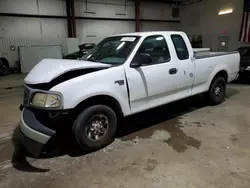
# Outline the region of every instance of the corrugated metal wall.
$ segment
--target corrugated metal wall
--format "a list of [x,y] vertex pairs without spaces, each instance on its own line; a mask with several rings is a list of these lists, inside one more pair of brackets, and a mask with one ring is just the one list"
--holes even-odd
[[[63,54],[67,53],[67,46],[65,42],[67,36],[67,19],[61,19],[35,18],[11,17],[6,17],[2,16],[0,19],[0,54],[8,59],[11,67],[16,67],[19,61],[18,48],[20,46],[43,45],[61,45]],[[84,16],[86,19],[79,19],[76,21],[77,35],[80,43],[91,42],[97,43],[104,38],[110,35],[135,31],[135,21],[106,20],[95,20],[87,19],[89,17],[104,18],[131,19],[135,19],[135,5],[133,0],[88,0],[86,4],[86,0],[75,0],[75,10],[76,16]],[[5,13],[33,14],[36,15],[51,15],[66,16],[66,9],[65,0],[0,0],[0,12]],[[140,13],[141,19],[172,20],[181,20],[178,18],[172,18],[172,5],[162,3],[150,2],[143,2],[142,0]],[[141,31],[164,30],[175,30],[180,28],[180,23],[157,22],[141,21]],[[10,48],[13,44],[16,48],[16,51],[11,51]]]

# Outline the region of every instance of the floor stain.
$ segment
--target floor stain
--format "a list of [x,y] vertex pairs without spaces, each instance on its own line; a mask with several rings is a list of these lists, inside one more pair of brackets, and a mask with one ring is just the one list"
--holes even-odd
[[232,142],[237,142],[239,140],[236,135],[231,135],[230,138],[230,140],[234,141]]
[[175,125],[173,126],[169,126],[167,130],[170,133],[171,137],[167,140],[163,141],[166,143],[170,146],[176,151],[180,153],[183,152],[188,149],[188,146],[191,146],[197,149],[199,149],[201,145],[201,141],[198,140],[192,137],[186,135],[178,126],[179,125]]
[[8,90],[13,89],[13,87],[6,87],[3,89]]
[[11,160],[11,159],[14,149],[12,142],[9,140],[6,142],[0,143],[0,154],[1,152],[0,159],[0,163],[7,161],[7,160]]
[[126,141],[133,140],[137,138],[149,138],[153,135],[156,130],[164,130],[170,133],[170,137],[168,140],[164,140],[165,143],[172,147],[175,151],[180,152],[186,152],[184,151],[188,149],[188,146],[191,146],[199,150],[201,143],[202,142],[192,137],[186,135],[181,128],[184,126],[180,124],[177,118],[173,119],[169,120],[151,127],[146,128],[137,132],[135,132],[126,136],[122,138],[122,141]]

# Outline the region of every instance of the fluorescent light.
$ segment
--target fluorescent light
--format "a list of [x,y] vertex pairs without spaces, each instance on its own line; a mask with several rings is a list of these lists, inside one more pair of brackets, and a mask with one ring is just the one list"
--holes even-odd
[[233,12],[233,9],[225,9],[227,10],[222,10],[217,14],[220,15],[229,14]]

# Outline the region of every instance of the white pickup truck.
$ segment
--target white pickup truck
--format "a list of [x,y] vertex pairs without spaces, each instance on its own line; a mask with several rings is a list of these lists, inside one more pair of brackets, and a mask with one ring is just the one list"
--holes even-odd
[[140,32],[113,36],[106,38],[87,54],[79,60],[45,59],[35,66],[24,80],[24,99],[21,107],[20,140],[25,149],[34,155],[39,155],[45,144],[64,126],[61,122],[68,123],[80,147],[85,150],[95,150],[103,147],[112,141],[116,132],[118,119],[127,116],[178,100],[202,93],[206,93],[209,101],[214,105],[219,104],[225,99],[226,83],[236,79],[239,69],[240,55],[236,52],[230,53],[214,52],[204,49],[197,49],[193,50],[185,33],[181,32]]

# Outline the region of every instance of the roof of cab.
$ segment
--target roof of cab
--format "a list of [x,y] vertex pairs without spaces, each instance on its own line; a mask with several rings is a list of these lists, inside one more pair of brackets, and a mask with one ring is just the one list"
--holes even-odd
[[115,35],[112,36],[142,36],[140,37],[145,36],[155,35],[164,34],[183,34],[183,32],[177,31],[152,31],[148,32],[141,32],[127,33]]

